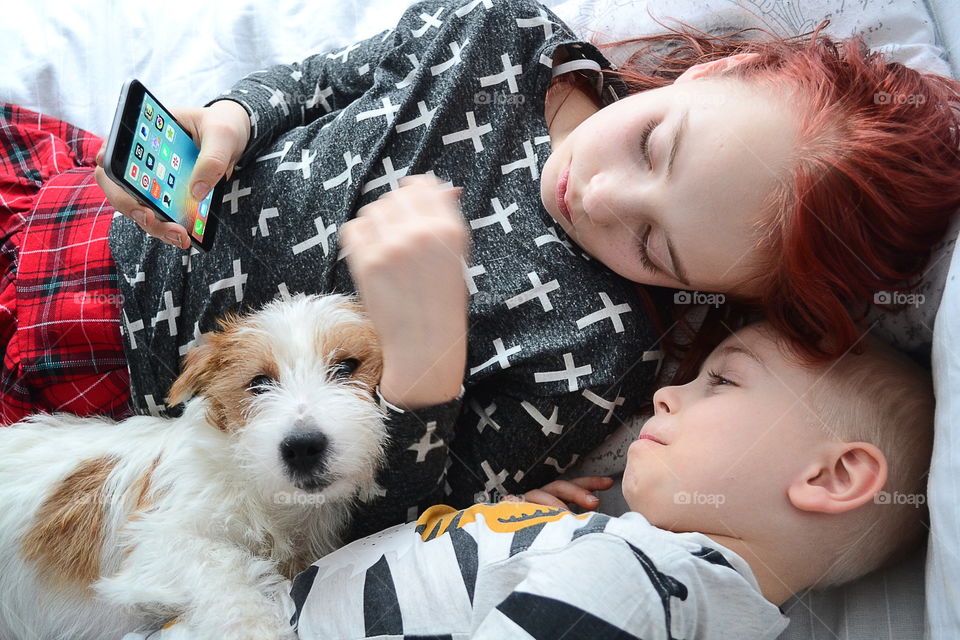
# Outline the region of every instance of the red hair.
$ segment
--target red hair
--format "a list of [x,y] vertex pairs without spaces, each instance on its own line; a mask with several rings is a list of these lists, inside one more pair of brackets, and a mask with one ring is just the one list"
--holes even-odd
[[[720,73],[720,77],[733,77],[775,89],[798,101],[799,132],[790,171],[782,189],[772,194],[760,235],[761,263],[754,284],[760,295],[714,314],[713,344],[738,326],[753,308],[789,341],[799,359],[811,363],[829,362],[850,350],[861,336],[860,322],[879,291],[904,291],[916,286],[935,243],[942,238],[952,216],[960,207],[960,83],[946,77],[918,72],[869,51],[859,36],[837,42],[820,33],[827,21],[812,32],[786,39],[756,28],[716,37],[684,25],[685,30],[603,44],[594,42],[599,49],[640,42],[642,46],[616,71],[603,72],[622,81],[629,94],[668,85],[691,66],[737,54],[758,54]],[[768,37],[761,41],[744,38],[749,31],[760,31]]]

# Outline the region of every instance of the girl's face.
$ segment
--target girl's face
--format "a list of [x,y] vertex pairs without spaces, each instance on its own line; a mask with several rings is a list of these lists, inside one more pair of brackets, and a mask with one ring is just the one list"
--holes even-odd
[[[671,85],[630,96],[593,113],[556,143],[541,176],[541,199],[549,213],[581,248],[616,272],[635,282],[686,289],[750,295],[749,279],[756,274],[756,226],[765,210],[765,200],[787,175],[797,123],[789,100],[737,79],[684,74]],[[559,180],[569,170],[565,199],[571,219],[562,213],[557,198]]]

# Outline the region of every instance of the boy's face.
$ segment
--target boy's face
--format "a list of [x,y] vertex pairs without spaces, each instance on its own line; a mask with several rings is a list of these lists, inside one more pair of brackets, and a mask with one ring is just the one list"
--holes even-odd
[[822,375],[823,370],[805,368],[786,360],[764,325],[751,326],[731,336],[712,352],[695,380],[683,386],[663,387],[654,396],[655,414],[643,427],[640,437],[630,446],[622,489],[629,508],[644,515],[654,525],[674,531],[690,531],[735,536],[741,521],[757,522],[757,518],[771,517],[788,504],[786,491],[791,482],[823,454],[828,443],[837,441],[810,407],[809,390]]

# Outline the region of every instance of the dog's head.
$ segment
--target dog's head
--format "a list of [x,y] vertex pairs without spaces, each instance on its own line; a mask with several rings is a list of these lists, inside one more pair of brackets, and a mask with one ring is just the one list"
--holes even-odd
[[172,405],[194,396],[204,399],[208,423],[233,437],[239,462],[250,469],[263,491],[275,493],[295,489],[311,493],[323,491],[327,498],[346,496],[371,483],[385,443],[384,413],[378,408],[374,392],[383,368],[377,333],[355,298],[341,295],[310,296],[297,295],[292,300],[274,301],[252,315],[228,316],[220,321],[221,330],[205,336],[203,343],[186,354],[183,372],[172,385],[168,400]]

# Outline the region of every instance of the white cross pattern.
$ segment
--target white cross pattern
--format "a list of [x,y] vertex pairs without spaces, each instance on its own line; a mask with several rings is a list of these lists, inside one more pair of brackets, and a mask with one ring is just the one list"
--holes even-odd
[[145,282],[145,272],[139,270],[139,264],[137,270],[137,271],[134,277],[132,279],[124,274],[124,277],[127,281],[128,285],[133,286],[140,282]]
[[484,460],[481,464],[481,468],[488,479],[485,482],[485,491],[488,492],[496,488],[502,495],[507,493],[501,482],[509,476],[506,470],[502,470],[494,475],[492,467],[488,461]]
[[560,243],[567,250],[570,255],[575,255],[570,244],[567,240],[560,238],[554,226],[548,226],[548,233],[535,238],[535,244],[537,247],[541,247],[549,243],[554,242]]
[[474,1],[456,10],[454,14],[458,17],[461,17],[473,11],[477,6],[482,4],[486,10],[492,8],[492,0],[472,0]]
[[544,436],[548,436],[551,434],[561,434],[565,425],[558,423],[558,417],[559,407],[554,405],[550,418],[545,417],[534,405],[526,401],[522,401],[521,406],[537,423],[541,425],[541,430]]
[[144,399],[150,414],[155,417],[160,417],[162,410],[166,408],[165,404],[158,405],[155,401],[152,394],[144,394]]
[[461,45],[455,41],[447,44],[453,54],[451,58],[439,64],[430,67],[431,75],[436,76],[443,73],[461,62],[460,53],[470,40],[466,39]]
[[642,361],[646,361],[657,360],[657,367],[655,373],[656,376],[659,372],[664,360],[664,353],[660,350],[653,350],[651,351],[645,351],[642,355]]
[[571,459],[569,464],[565,466],[561,466],[558,460],[552,457],[547,457],[543,464],[553,467],[558,473],[564,473],[568,469],[573,466],[578,459],[580,454],[574,454]]
[[168,290],[164,292],[164,308],[157,313],[152,319],[151,326],[156,327],[158,322],[167,321],[168,327],[169,335],[173,336],[177,334],[176,318],[180,315],[180,307],[174,306],[172,292]]
[[564,370],[543,372],[535,372],[534,376],[536,383],[545,383],[566,380],[568,385],[568,391],[574,391],[578,389],[577,378],[592,374],[592,365],[575,366],[572,352],[563,353],[564,366]]
[[446,145],[469,139],[473,142],[475,153],[481,152],[484,148],[481,140],[481,136],[493,131],[492,126],[488,123],[478,126],[476,124],[474,113],[472,110],[465,113],[468,124],[468,128],[449,134],[442,136],[442,142]]
[[596,394],[589,389],[585,389],[582,394],[586,399],[602,408],[607,409],[608,412],[602,422],[603,424],[607,424],[613,415],[616,407],[624,405],[625,397],[618,396],[612,401],[606,401],[603,397]]
[[327,100],[333,93],[333,87],[326,87],[321,89],[319,82],[315,87],[313,96],[305,103],[306,108],[310,109],[316,106],[318,103],[322,105],[326,113],[332,112],[332,105]]
[[239,188],[239,179],[234,179],[232,182],[231,191],[223,196],[222,201],[223,205],[229,203],[231,208],[231,214],[236,214],[238,211],[238,202],[241,197],[249,196],[251,192],[251,187],[246,187],[242,189]]
[[259,117],[258,113],[255,112],[250,115],[251,126],[252,128],[252,138],[256,139],[258,135],[258,127]]
[[497,407],[495,402],[484,408],[480,406],[476,399],[471,399],[469,406],[480,418],[476,427],[479,433],[482,433],[485,427],[489,426],[496,431],[501,431],[501,426],[491,418],[492,414],[496,411]]
[[411,62],[412,66],[411,70],[400,82],[396,83],[396,88],[401,89],[411,84],[415,75],[420,68],[419,60],[415,54],[406,54],[407,59]]
[[336,224],[332,223],[324,227],[322,216],[317,216],[314,221],[318,234],[309,238],[308,239],[293,246],[292,249],[294,256],[319,244],[321,245],[325,256],[329,253],[329,246],[328,239],[336,230]]
[[263,208],[259,214],[258,225],[251,229],[254,238],[257,234],[258,230],[263,237],[269,237],[269,230],[267,224],[268,219],[279,217],[279,211],[275,206],[270,208]]
[[406,449],[417,453],[416,462],[418,463],[423,462],[430,451],[444,446],[444,442],[441,438],[437,438],[434,442],[434,433],[436,426],[436,421],[429,421],[426,426],[426,431],[422,438],[415,444]]
[[385,171],[385,175],[366,182],[362,187],[361,194],[364,194],[383,185],[389,184],[391,191],[399,188],[398,178],[405,176],[409,172],[410,166],[405,167],[401,169],[394,170],[391,156],[386,156],[381,161]]
[[506,82],[511,94],[518,92],[518,86],[516,79],[522,72],[522,65],[512,63],[509,54],[505,53],[500,56],[503,67],[503,71],[497,74],[479,77],[480,84],[481,88]]
[[301,162],[289,161],[280,163],[277,167],[275,174],[284,171],[301,171],[304,180],[309,180],[311,176],[311,169],[310,165],[317,155],[317,152],[312,152],[308,149],[301,149]]
[[420,13],[419,16],[424,23],[419,29],[411,29],[411,34],[416,38],[420,38],[432,27],[439,29],[443,23],[438,17],[446,8],[441,7],[433,14]]
[[549,311],[553,310],[553,306],[548,296],[549,292],[560,289],[557,279],[542,284],[539,277],[536,272],[531,272],[526,275],[534,287],[504,301],[509,310],[533,299],[539,299],[544,311]]
[[193,338],[189,341],[183,345],[178,348],[178,354],[181,356],[185,355],[188,351],[198,344],[201,336],[199,329],[199,322],[194,322]]
[[248,275],[242,272],[241,267],[241,261],[235,258],[232,263],[233,267],[233,276],[216,281],[209,286],[209,292],[211,295],[216,291],[233,288],[237,302],[242,302],[243,298],[243,285],[246,283]]
[[329,190],[345,182],[352,186],[352,168],[362,162],[360,155],[354,156],[349,149],[343,155],[344,162],[347,168],[340,174],[323,182],[323,186],[325,190]]
[[624,331],[624,326],[622,321],[620,315],[631,312],[632,310],[629,304],[625,303],[614,306],[607,293],[603,292],[598,292],[604,308],[581,318],[576,321],[577,328],[582,329],[587,326],[596,322],[609,318],[614,326],[615,332],[620,333]]
[[470,368],[469,374],[473,375],[477,372],[496,363],[500,365],[501,369],[505,369],[510,367],[509,357],[518,353],[522,350],[522,345],[513,346],[506,350],[502,338],[493,339],[493,344],[496,354],[488,360],[475,367]]
[[293,145],[293,141],[285,141],[285,142],[282,150],[273,153],[260,156],[255,159],[255,163],[263,162],[269,160],[276,158],[282,159]]
[[288,75],[297,82],[301,81],[302,76],[302,72],[298,69],[295,70]]
[[340,63],[345,63],[347,60],[350,52],[360,47],[360,43],[355,43],[346,47],[342,50],[338,52],[332,52],[327,54],[327,59],[333,59],[340,58]]
[[525,154],[524,158],[501,166],[501,173],[505,175],[517,169],[529,169],[533,180],[539,179],[539,169],[537,165],[537,157],[529,140],[525,140],[522,144]]
[[422,126],[428,125],[432,120],[433,116],[437,110],[436,108],[432,110],[428,109],[426,103],[421,100],[417,104],[419,115],[415,118],[404,123],[397,124],[395,128],[396,132],[401,133]]
[[499,223],[504,233],[510,233],[512,230],[509,220],[509,215],[519,210],[518,203],[513,203],[505,209],[502,207],[499,198],[495,197],[490,200],[496,212],[494,214],[478,218],[469,222],[471,229],[477,229]]
[[269,100],[269,104],[274,107],[279,107],[283,112],[284,116],[288,116],[290,114],[285,94],[277,88],[272,90]]
[[137,344],[135,336],[135,332],[140,331],[144,329],[144,324],[142,319],[136,321],[132,323],[129,320],[124,309],[123,314],[123,319],[126,330],[131,346],[131,350],[137,350]]
[[382,108],[369,110],[358,113],[356,116],[356,122],[381,116],[385,117],[388,123],[392,123],[394,119],[394,114],[400,109],[400,105],[394,105],[388,96],[381,98]]
[[481,264],[470,267],[467,266],[465,261],[461,257],[461,264],[462,264],[465,281],[468,287],[468,291],[471,296],[477,293],[478,289],[474,280],[474,276],[483,275],[487,273],[485,267]]
[[541,9],[539,17],[527,18],[516,18],[517,25],[521,28],[531,28],[542,27],[544,30],[544,40],[548,39],[552,36],[554,23],[547,18]]

